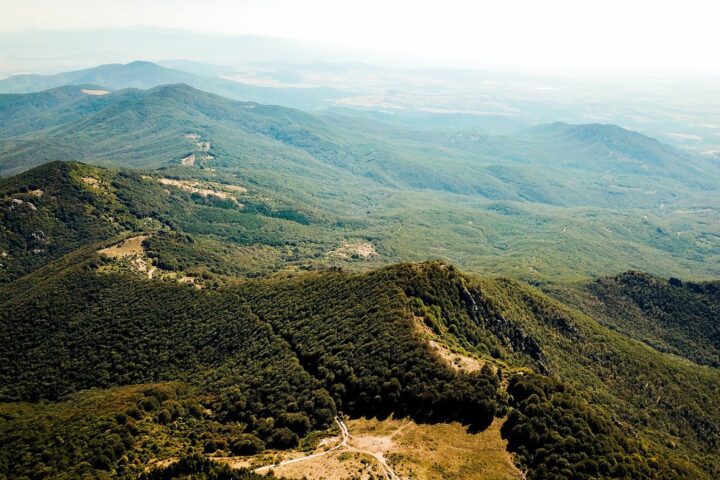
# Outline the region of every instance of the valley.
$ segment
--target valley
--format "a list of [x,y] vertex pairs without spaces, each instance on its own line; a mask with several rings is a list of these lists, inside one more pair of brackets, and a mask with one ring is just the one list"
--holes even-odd
[[[292,261],[312,264],[319,253],[342,252],[344,244],[362,244],[378,255],[330,255],[350,267],[357,262],[363,267],[387,263],[441,258],[483,275],[506,275],[531,281],[574,280],[633,269],[686,278],[714,278],[718,273],[720,226],[719,170],[714,163],[633,132],[607,125],[572,125],[556,123],[523,130],[512,136],[427,132],[332,114],[312,115],[294,110],[232,101],[177,84],[144,91],[123,89],[101,97],[90,97],[69,86],[35,94],[0,96],[0,110],[14,117],[12,125],[0,126],[1,170],[7,175],[46,161],[67,160],[145,169],[144,175],[205,198],[192,201],[221,206],[230,218],[238,210],[263,212],[295,222],[304,232],[293,233],[296,245],[307,251]],[[41,114],[34,109],[44,104],[53,105]]]

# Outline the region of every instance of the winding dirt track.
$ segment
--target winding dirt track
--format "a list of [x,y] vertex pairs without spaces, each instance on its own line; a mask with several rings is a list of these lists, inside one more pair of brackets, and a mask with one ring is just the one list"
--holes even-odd
[[[386,479],[387,480],[401,480],[387,463],[382,452],[378,452],[372,451],[355,446],[350,443],[353,438],[343,420],[336,416],[335,421],[338,425],[340,429],[342,438],[340,443],[327,451],[316,453],[302,457],[287,460],[274,464],[262,466],[253,470],[257,473],[263,473],[268,471],[272,468],[308,460],[327,455],[335,452],[342,451],[354,452],[368,455],[376,459]],[[391,438],[408,425],[406,424],[391,435]]]

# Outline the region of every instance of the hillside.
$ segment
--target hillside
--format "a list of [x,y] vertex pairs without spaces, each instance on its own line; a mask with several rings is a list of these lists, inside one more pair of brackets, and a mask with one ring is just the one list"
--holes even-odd
[[121,171],[74,163],[53,162],[0,182],[0,284],[32,271],[78,248],[118,237],[148,237],[138,255],[163,271],[211,275],[236,275],[255,276],[277,270],[289,264],[307,262],[324,255],[341,245],[343,236],[334,227],[333,218],[307,207],[300,210],[286,202],[281,194],[271,197],[250,185],[246,188],[238,185],[236,178],[219,175],[184,176],[182,171],[147,172]]
[[612,277],[605,277],[584,285],[581,289],[565,292],[564,297],[592,314],[607,326],[645,343],[660,351],[684,357],[696,363],[716,367],[720,366],[720,285],[716,282],[685,282],[676,278],[666,279],[635,271],[631,271]]
[[5,281],[32,270],[81,245],[121,235],[130,236],[149,235],[143,254],[169,271],[227,275],[254,276],[284,270],[324,268],[329,264],[357,270],[395,262],[440,258],[461,264],[469,271],[545,281],[614,273],[630,267],[686,277],[694,270],[710,278],[718,272],[714,258],[720,258],[720,251],[712,240],[717,225],[712,222],[713,210],[680,208],[660,210],[549,209],[527,202],[487,202],[477,199],[410,190],[388,190],[350,177],[340,169],[318,168],[317,184],[310,177],[286,176],[276,170],[266,176],[254,168],[237,170],[174,166],[140,172],[54,162],[0,182],[0,212],[4,222],[0,232],[0,277]]
[[[644,353],[593,322],[520,285],[505,281],[475,281],[442,264],[402,265],[366,274],[314,273],[287,279],[259,280],[217,290],[198,290],[177,284],[103,272],[104,260],[86,250],[4,287],[1,389],[6,401],[53,400],[92,387],[108,388],[158,381],[183,381],[189,386],[172,393],[144,393],[160,400],[139,403],[138,428],[160,428],[152,440],[166,456],[187,448],[187,427],[206,439],[190,451],[227,451],[241,432],[270,447],[293,447],[307,432],[329,426],[337,409],[349,415],[409,416],[419,422],[458,420],[483,431],[495,415],[513,411],[503,433],[530,478],[544,478],[569,460],[572,478],[581,478],[601,470],[610,478],[645,478],[699,475],[704,468],[709,479],[717,467],[710,464],[718,439],[716,402],[707,399],[720,385],[717,373],[699,371],[649,350]],[[532,433],[521,433],[539,422],[561,432],[563,421],[587,430],[587,439],[574,433],[582,457],[568,457],[562,440],[549,432],[553,457],[537,457]],[[475,373],[456,372],[436,356],[418,329],[423,323],[438,343],[494,366]],[[643,424],[637,416],[649,413],[650,392],[633,390],[640,374],[654,376],[653,393],[691,402],[682,416],[673,416],[674,404],[656,406],[664,413]],[[11,449],[3,452],[13,472],[28,468],[12,452],[24,451],[40,435],[11,421],[5,428],[20,428]],[[117,469],[124,464],[120,454],[111,455],[105,442],[113,439],[104,435],[96,439],[109,464],[94,464],[95,469]],[[144,461],[156,456],[129,437],[125,448]],[[532,374],[513,378],[515,369],[528,367],[540,372],[555,372],[561,382]],[[546,419],[545,401],[557,403],[564,413],[555,420]],[[159,404],[178,419],[164,427],[154,427],[146,422],[163,422]],[[638,449],[652,452],[652,463],[630,455]],[[191,401],[199,401],[211,413],[192,413]],[[636,443],[623,433],[629,425],[643,441]],[[589,464],[579,458],[609,459],[607,466]],[[506,397],[497,368],[510,378]],[[613,411],[624,430],[612,424],[605,408]],[[529,392],[543,390],[537,409]],[[74,424],[50,423],[49,427],[75,430]],[[56,459],[74,454],[57,445]],[[26,409],[25,403],[11,403],[3,409]],[[66,469],[60,464],[47,464],[54,472]],[[597,363],[598,354],[613,361]],[[68,466],[83,459],[70,456]],[[675,453],[666,448],[673,441]]]
[[[589,156],[604,156],[606,161],[593,165],[584,166],[598,169],[606,169],[608,164],[622,170],[639,172],[656,173],[660,170],[676,168],[680,164],[687,160],[688,155],[645,135],[610,124],[599,124],[573,125],[561,122],[541,125],[525,130],[524,135],[530,138],[541,138],[564,146],[568,149],[584,149]],[[567,162],[572,160],[566,157],[558,160]]]
[[[169,204],[153,205],[163,195],[145,194],[143,212],[166,211],[165,219],[201,215],[202,220],[186,220],[193,225],[173,223],[176,231],[204,233],[214,242],[230,240],[255,249],[247,263],[253,273],[274,271],[289,263],[296,269],[329,263],[353,268],[439,257],[475,273],[507,275],[536,282],[584,279],[634,269],[666,276],[707,279],[720,275],[717,212],[720,195],[717,166],[633,132],[612,126],[554,124],[514,136],[487,136],[464,131],[413,130],[370,120],[333,114],[313,115],[296,110],[231,100],[179,84],[144,90],[125,89],[98,96],[82,93],[93,86],[68,86],[33,94],[0,96],[0,168],[6,176],[48,161],[61,160],[146,169],[145,175],[174,181],[227,184],[252,192],[252,203],[238,201],[212,211],[205,198],[186,184],[181,188],[194,197],[192,209],[169,209]],[[294,221],[290,224],[264,218],[260,230],[236,229],[250,214]],[[631,167],[644,163],[656,166],[648,170]]]
[[[233,170],[258,169],[257,175],[272,171],[311,177],[328,178],[324,170],[340,169],[350,179],[403,189],[421,189],[477,196],[493,200],[513,200],[561,206],[616,207],[629,204],[645,207],[682,201],[702,193],[715,192],[720,171],[717,166],[664,145],[648,137],[613,126],[552,124],[510,137],[478,135],[460,131],[449,133],[429,133],[347,116],[306,114],[295,110],[238,102],[206,93],[184,85],[161,86],[144,91],[123,90],[101,95],[82,94],[102,87],[65,86],[31,95],[0,95],[3,170],[8,174],[45,161],[65,159],[147,167],[183,164]],[[197,152],[192,142],[182,141],[185,134],[196,135],[204,146]]]

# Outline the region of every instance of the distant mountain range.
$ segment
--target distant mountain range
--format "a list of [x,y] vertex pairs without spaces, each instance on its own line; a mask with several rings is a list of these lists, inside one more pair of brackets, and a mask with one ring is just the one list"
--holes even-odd
[[[681,276],[694,271],[713,276],[720,249],[712,240],[718,232],[712,208],[718,202],[719,168],[707,159],[682,152],[640,134],[610,125],[547,124],[500,137],[461,130],[421,130],[338,113],[308,113],[283,107],[232,100],[179,83],[146,89],[112,89],[98,84],[64,86],[36,93],[0,95],[0,173],[7,175],[50,161],[81,161],[100,165],[165,170],[183,178],[218,178],[240,184],[273,199],[274,209],[306,212],[315,224],[302,238],[337,241],[338,235],[375,239],[386,260],[409,260],[440,256],[477,269],[510,272],[519,268],[529,278],[578,274],[575,256],[587,260],[580,268],[585,274],[616,273],[623,266]],[[441,232],[447,241],[440,246],[427,240],[429,232]],[[408,218],[415,218],[410,227],[404,226]]]
[[[202,62],[222,65],[242,63],[265,62],[305,63],[314,62],[341,62],[376,59],[383,60],[377,56],[346,49],[332,48],[326,45],[289,39],[244,35],[216,35],[180,30],[145,27],[103,28],[79,30],[31,30],[0,33],[0,60],[4,60],[0,65],[12,66],[13,71],[35,72],[68,70],[74,65],[86,65],[94,60],[98,63],[126,63],[137,58],[154,59],[172,59],[187,58]],[[390,64],[398,64],[403,58],[393,57]]]
[[[209,72],[204,76],[172,68],[164,67],[151,62],[136,61],[126,64],[110,64],[87,69],[51,75],[19,75],[0,80],[0,93],[26,93],[37,92],[65,85],[99,85],[111,90],[130,88],[147,89],[162,85],[183,83],[205,91],[218,94],[233,99],[269,104],[276,104],[303,109],[315,109],[327,106],[327,102],[348,95],[348,93],[330,88],[275,88],[246,85],[217,77],[217,71]],[[201,65],[195,64],[194,70],[202,69]]]

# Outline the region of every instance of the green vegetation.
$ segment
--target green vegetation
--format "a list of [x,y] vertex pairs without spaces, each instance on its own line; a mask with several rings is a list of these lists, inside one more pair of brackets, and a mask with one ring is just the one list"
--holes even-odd
[[[254,276],[274,271],[286,264],[318,257],[337,244],[326,222],[314,219],[311,226],[303,213],[286,209],[256,192],[239,193],[229,190],[237,200],[220,199],[222,203],[208,201],[213,195],[202,196],[175,186],[165,186],[158,181],[166,177],[151,177],[134,172],[109,170],[80,164],[54,162],[0,183],[0,282],[12,280],[80,247],[112,239],[131,232],[155,234],[146,243],[147,252],[163,269],[187,271],[200,275],[206,273]],[[199,182],[206,186],[224,185],[202,179],[175,177],[187,182]]]
[[[475,374],[457,374],[436,360],[414,332],[413,319],[402,287],[406,269],[382,271],[368,275],[310,274],[289,280],[260,280],[235,287],[201,291],[171,282],[144,280],[135,276],[98,272],[94,266],[99,262],[97,255],[83,250],[67,265],[53,264],[2,288],[3,299],[0,318],[3,334],[0,376],[0,392],[6,401],[60,400],[85,389],[182,379],[193,387],[205,420],[219,423],[223,432],[202,437],[204,452],[293,447],[309,432],[329,427],[338,408],[354,415],[408,415],[421,421],[459,421],[480,429],[488,426],[503,400],[498,392],[499,380],[489,369]],[[7,451],[8,471],[22,471],[24,463]],[[158,408],[157,421],[167,423],[174,416],[172,409]],[[117,455],[96,469],[114,471],[119,467]],[[76,464],[69,460],[54,467],[59,472]],[[318,296],[330,295],[333,301],[322,301]]]
[[94,242],[114,236],[129,229],[140,228],[140,221],[123,211],[122,205],[104,192],[94,192],[81,179],[85,177],[97,179],[98,184],[108,183],[112,172],[85,165],[52,164],[29,172],[23,176],[5,180],[0,185],[0,248],[4,254],[0,261],[3,266],[0,270],[0,281],[6,281],[35,269],[50,260],[67,253],[89,242]]
[[[461,421],[472,429],[483,429],[510,409],[509,438],[532,479],[557,471],[570,478],[607,468],[609,479],[633,475],[711,478],[719,470],[714,453],[720,441],[716,396],[720,388],[718,372],[701,369],[639,346],[530,288],[505,280],[475,280],[459,274],[453,267],[437,263],[399,265],[369,273],[317,272],[282,278],[267,278],[200,291],[171,281],[149,280],[126,274],[101,273],[102,259],[87,249],[3,286],[0,386],[8,409],[19,409],[26,401],[51,400],[34,407],[40,411],[62,404],[90,389],[164,381],[181,381],[190,386],[173,401],[185,406],[178,410],[161,402],[140,409],[151,413],[154,423],[173,426],[171,442],[149,453],[136,443],[141,458],[164,458],[191,453],[247,454],[269,448],[292,448],[310,431],[328,428],[337,410],[353,416],[409,416],[419,421]],[[429,326],[439,337],[490,363],[477,373],[456,373],[434,356],[417,331],[418,320]],[[529,369],[558,375],[562,382],[526,377],[547,392],[535,409],[536,398],[520,393],[518,378],[510,381],[508,402],[502,387],[503,372]],[[42,441],[32,427],[18,439],[34,454]],[[532,431],[553,436],[547,455],[532,449],[537,441]],[[28,471],[10,449],[4,453],[8,471]],[[565,448],[568,436],[589,429],[593,434],[575,438],[579,454]],[[111,461],[100,469],[118,473],[122,465],[119,458],[107,456]],[[54,464],[52,472],[68,472],[80,459]],[[99,430],[88,427],[82,441],[90,443]],[[161,441],[167,433],[152,434]]]
[[643,342],[659,351],[681,356],[700,364],[716,367],[720,366],[720,326],[718,314],[720,310],[720,285],[716,282],[691,282],[672,277],[667,279],[636,271],[629,271],[616,276],[600,278],[583,284],[567,286],[557,285],[547,289],[548,293],[591,314],[605,325],[627,336]]
[[668,457],[675,457],[679,463],[693,463],[706,472],[706,477],[713,478],[719,473],[714,459],[720,442],[720,406],[716,400],[720,387],[720,373],[715,369],[700,367],[683,359],[660,353],[632,339],[603,327],[598,321],[547,297],[536,290],[511,281],[482,281],[484,293],[506,318],[515,319],[529,335],[538,340],[548,361],[549,371],[593,405],[603,408],[606,416],[620,423],[625,431],[638,436]]
[[[8,175],[54,159],[157,169],[148,175],[231,184],[249,189],[241,209],[221,197],[186,193],[187,200],[208,208],[187,219],[188,209],[153,204],[163,196],[149,193],[142,184],[125,192],[123,199],[146,196],[144,212],[165,211],[175,227],[245,244],[290,247],[274,253],[274,260],[236,273],[263,274],[288,266],[327,264],[323,256],[345,240],[371,240],[380,255],[371,262],[356,262],[365,267],[383,262],[416,261],[438,258],[463,266],[468,271],[539,281],[585,278],[616,274],[630,268],[668,276],[703,279],[717,277],[720,252],[714,238],[720,233],[716,217],[720,173],[716,165],[661,144],[650,138],[614,126],[553,124],[522,131],[513,136],[488,136],[465,131],[410,129],[337,114],[311,115],[290,109],[237,102],[178,84],[146,90],[119,90],[103,96],[84,95],[76,85],[28,95],[0,95],[0,171]],[[189,157],[193,166],[180,164]]]
[[178,462],[166,467],[155,469],[148,473],[144,473],[139,476],[139,480],[169,480],[182,479],[205,480],[259,480],[267,478],[266,476],[253,473],[243,469],[238,469],[234,470],[210,460],[205,457],[196,455],[181,458]]
[[[87,391],[74,395],[62,402],[48,404],[4,403],[0,405],[3,445],[0,455],[0,472],[8,478],[71,478],[110,470],[113,466],[117,475],[138,471],[137,467],[167,448],[168,434],[181,425],[177,422],[182,414],[183,428],[189,428],[203,417],[196,401],[188,398],[187,388],[180,384],[160,384]],[[161,412],[173,410],[172,426],[167,422],[160,422]]]
[[[50,404],[0,403],[0,416],[4,441],[0,454],[0,473],[7,478],[74,478],[90,476],[99,478],[133,478],[181,478],[186,477],[216,479],[247,479],[264,478],[242,470],[232,470],[206,458],[205,453],[226,447],[228,439],[254,437],[249,434],[242,434],[242,427],[219,423],[209,418],[208,412],[195,398],[196,393],[186,385],[178,382],[140,385],[102,390],[88,390],[72,395],[63,401]],[[183,457],[164,468],[153,468],[146,473],[146,466],[159,457],[178,454]]]
[[503,426],[503,433],[509,440],[508,448],[518,455],[529,479],[591,479],[595,478],[676,479],[696,477],[697,473],[682,466],[669,464],[664,458],[649,451],[639,442],[626,436],[620,428],[558,381],[532,374],[511,377],[508,388],[513,409],[508,419]]

